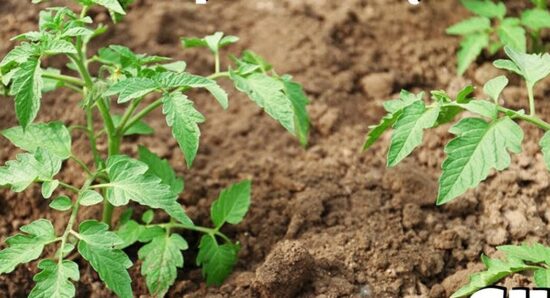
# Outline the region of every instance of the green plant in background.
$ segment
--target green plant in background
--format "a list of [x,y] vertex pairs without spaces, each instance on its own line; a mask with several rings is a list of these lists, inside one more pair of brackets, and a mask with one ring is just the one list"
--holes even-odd
[[486,49],[491,56],[500,50],[503,46],[507,46],[521,52],[528,52],[541,53],[545,51],[545,46],[541,39],[541,31],[546,28],[550,28],[550,13],[547,8],[546,0],[530,0],[536,6],[531,9],[524,10],[519,17],[506,17],[507,13],[507,9],[504,3],[499,1],[495,3],[491,0],[461,0],[463,5],[476,16],[460,22],[448,28],[446,32],[452,35],[458,35],[463,36],[457,56],[458,65],[457,70],[459,75],[462,75],[481,53]]
[[[534,125],[545,132],[540,141],[540,145],[546,165],[550,171],[550,124],[537,116],[533,94],[535,84],[550,74],[550,54],[526,54],[505,46],[505,51],[509,59],[495,61],[494,65],[499,68],[508,70],[520,76],[525,80],[528,92],[529,115],[522,110],[512,110],[502,105],[499,99],[501,93],[508,84],[507,76],[499,76],[487,82],[482,89],[489,99],[473,99],[474,88],[468,85],[453,99],[445,91],[437,90],[431,92],[431,102],[425,102],[423,93],[418,94],[402,91],[399,99],[388,101],[384,104],[387,114],[378,125],[371,126],[364,146],[365,150],[371,147],[387,129],[393,128],[387,160],[388,167],[395,166],[422,144],[424,130],[452,122],[461,113],[468,112],[467,117],[461,119],[450,128],[449,132],[456,136],[446,146],[444,150],[447,156],[442,165],[442,173],[439,179],[439,188],[437,198],[437,205],[446,204],[486,179],[492,169],[501,171],[509,167],[511,160],[510,153],[520,153],[524,134],[517,122],[521,121]],[[454,297],[461,297],[493,283],[512,273],[525,270],[536,270],[535,279],[538,286],[550,287],[550,275],[547,267],[550,261],[550,249],[539,245],[531,247],[506,246],[501,248],[509,257],[508,261],[491,260],[483,256],[483,260],[489,271],[473,276],[470,284],[456,293]],[[546,265],[535,266],[531,263],[545,263]]]
[[482,256],[482,260],[487,270],[475,274],[470,277],[470,282],[452,295],[451,297],[454,298],[469,296],[479,290],[495,283],[503,278],[515,273],[525,271],[532,271],[534,283],[539,287],[550,288],[550,248],[537,244],[532,245],[512,246],[501,246],[496,249],[504,253],[506,257],[502,260],[498,259],[491,259],[484,255]]
[[[177,270],[185,265],[181,250],[188,250],[188,243],[175,231],[183,229],[202,233],[196,262],[201,268],[208,284],[220,285],[230,273],[237,260],[239,246],[220,231],[225,224],[240,224],[250,205],[251,181],[237,183],[222,191],[210,210],[213,227],[202,227],[193,223],[177,200],[185,185],[167,162],[144,147],[139,147],[139,157],[135,159],[120,152],[121,143],[126,135],[155,133],[143,120],[153,111],[160,108],[190,168],[198,151],[200,134],[199,124],[206,120],[184,92],[198,88],[207,90],[225,110],[228,106],[228,95],[215,80],[226,78],[233,82],[236,88],[246,94],[299,140],[302,145],[306,145],[309,123],[306,107],[308,100],[301,87],[289,75],[278,76],[264,59],[247,50],[240,58],[233,58],[236,66],[221,70],[220,49],[238,41],[237,37],[217,33],[202,39],[183,39],[185,47],[206,47],[215,55],[215,72],[207,77],[186,73],[186,63],[163,57],[138,54],[123,46],[113,45],[103,48],[95,55],[88,57],[87,46],[92,39],[106,31],[104,26],[92,27],[93,20],[86,14],[91,6],[97,4],[109,9],[115,21],[125,14],[124,6],[115,0],[78,0],[82,7],[80,15],[64,7],[50,8],[40,12],[39,30],[14,37],[22,42],[6,55],[0,63],[2,91],[14,97],[16,115],[20,126],[3,130],[1,134],[25,152],[0,167],[0,186],[10,187],[14,192],[20,192],[39,182],[43,197],[49,200],[50,208],[70,214],[64,231],[57,234],[50,220],[40,219],[20,228],[21,233],[6,239],[7,248],[0,251],[0,274],[12,272],[17,266],[41,258],[45,246],[56,245],[56,253],[40,260],[31,297],[75,297],[74,282],[79,280],[78,257],[89,262],[106,286],[120,297],[133,297],[130,276],[127,270],[133,264],[123,250],[137,243],[143,243],[137,254],[142,261],[141,272],[153,297],[164,296],[177,277]],[[81,106],[85,113],[85,125],[65,126],[62,122],[33,123],[40,109],[42,94],[58,88],[68,88],[82,95]],[[88,137],[94,163],[91,167],[75,155],[71,147],[71,133],[81,129]],[[71,160],[80,166],[86,181],[79,187],[63,182],[57,176],[66,160]],[[68,75],[54,68],[43,69],[40,64],[45,58],[59,55],[68,58]],[[78,223],[77,218],[81,208],[103,203],[102,220],[88,219]],[[132,202],[151,208],[143,214],[140,221],[132,219],[132,210],[127,206]],[[170,222],[156,223],[154,210],[164,210],[170,217]],[[125,208],[117,226],[111,226],[114,207]],[[107,139],[108,151],[102,153],[97,146],[99,138]],[[116,104],[128,106],[123,114],[115,114],[112,108]],[[96,77],[89,70],[89,64],[96,64],[99,70]],[[144,100],[147,95],[157,95],[158,99],[151,102]],[[95,112],[102,117],[97,123]]]

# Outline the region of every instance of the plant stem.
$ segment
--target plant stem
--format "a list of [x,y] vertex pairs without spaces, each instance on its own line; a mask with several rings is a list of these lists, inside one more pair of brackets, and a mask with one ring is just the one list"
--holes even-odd
[[[135,111],[139,105],[141,101],[141,99],[137,99],[133,101],[132,101],[131,105],[128,108],[123,116],[121,121],[117,128],[116,129],[116,134],[122,136],[127,128],[126,129],[126,125]],[[130,127],[132,126],[128,126],[128,128]]]
[[532,116],[536,116],[535,103],[533,91],[534,86],[528,83],[527,88],[529,100],[530,114]]
[[143,118],[156,109],[162,105],[162,99],[157,99],[152,103],[147,106],[128,121],[124,128],[120,131],[123,135],[127,130],[128,129],[137,123]]
[[78,194],[80,191],[81,190],[69,184],[59,181],[59,185],[69,190]]
[[109,137],[113,137],[116,135],[115,132],[115,128],[114,123],[110,114],[109,109],[103,98],[99,98],[96,102],[96,104],[104,121],[105,127],[106,132]]
[[89,141],[92,152],[96,166],[97,170],[103,168],[103,161],[101,157],[97,148],[97,144],[93,124],[93,113],[91,108],[87,108],[86,111],[87,124],[88,136]]
[[216,229],[206,227],[198,226],[191,226],[183,224],[178,223],[170,223],[154,225],[149,225],[152,226],[156,226],[167,229],[176,228],[186,229],[188,230],[200,232],[206,234],[213,236],[218,236],[228,243],[232,243],[231,239],[230,239],[224,234]]
[[207,77],[209,79],[213,80],[224,77],[230,77],[229,72],[221,72],[217,71],[217,72]]
[[96,178],[93,176],[88,178],[82,188],[78,192],[78,196],[76,201],[74,204],[68,223],[64,232],[61,238],[61,244],[59,250],[59,257],[58,261],[60,265],[63,260],[63,252],[68,236],[73,228],[76,220],[79,208],[80,199],[81,199],[80,193],[86,191],[94,180]]
[[82,87],[86,85],[85,84],[82,80],[75,77],[58,74],[46,72],[42,73],[42,77],[56,80],[64,83],[68,83],[74,85]]
[[219,73],[220,71],[220,56],[219,52],[216,52],[215,55],[215,73]]
[[87,165],[81,160],[75,156],[73,155],[71,155],[70,158],[71,159],[77,163],[89,176],[93,176],[91,175],[93,174]]
[[[120,152],[121,137],[115,134],[108,134],[108,157],[119,154]],[[107,225],[111,226],[112,222],[112,218],[114,207],[107,199],[104,202],[103,208],[102,221]],[[107,197],[107,193],[108,189],[104,189],[103,194],[106,199]]]

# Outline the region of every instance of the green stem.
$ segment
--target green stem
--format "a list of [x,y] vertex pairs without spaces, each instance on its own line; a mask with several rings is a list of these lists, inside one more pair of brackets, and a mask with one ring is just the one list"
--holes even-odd
[[61,238],[61,244],[59,250],[59,259],[58,261],[60,265],[63,260],[63,252],[68,236],[73,228],[76,221],[81,199],[80,193],[86,191],[94,180],[96,178],[93,176],[88,178],[82,188],[78,192],[78,196],[76,201],[73,207],[68,223],[64,232]]
[[156,109],[162,105],[162,99],[157,99],[152,103],[147,106],[142,110],[130,119],[121,131],[123,135],[130,127],[131,127],[137,123],[143,118]]
[[96,104],[104,121],[106,131],[109,138],[114,137],[116,136],[114,123],[111,116],[109,112],[109,109],[103,98],[99,98],[96,102]]
[[56,80],[64,83],[68,83],[74,85],[82,87],[85,86],[85,82],[75,77],[58,74],[48,72],[44,72],[42,75],[43,78],[46,78]]
[[[124,114],[120,123],[116,129],[116,134],[122,136],[126,130],[127,130],[126,125],[135,111],[139,105],[141,101],[141,99],[137,99],[133,101]],[[128,128],[130,127],[132,126],[128,126]]]
[[93,80],[87,68],[87,67],[82,60],[78,55],[70,54],[68,56],[75,65],[77,68],[79,73],[84,81],[84,86],[90,90],[93,86]]
[[199,232],[213,236],[218,236],[228,243],[232,243],[231,239],[230,239],[224,234],[218,230],[216,229],[206,227],[198,226],[191,226],[183,224],[178,223],[170,223],[154,225],[149,225],[152,226],[156,226],[167,229],[177,228],[190,230],[193,231]]
[[220,71],[220,56],[219,52],[216,52],[215,55],[215,73],[219,73]]
[[103,161],[101,157],[97,148],[97,144],[93,123],[93,113],[91,108],[87,108],[86,111],[88,137],[90,145],[96,166],[97,169],[103,168]]
[[527,85],[529,101],[530,113],[531,116],[536,116],[535,103],[533,91],[534,86],[530,84]]
[[[108,145],[108,157],[119,154],[120,152],[121,137],[115,134],[116,135],[109,134]],[[107,225],[111,226],[112,222],[112,218],[114,207],[107,199],[104,202],[103,208],[102,221]],[[104,189],[103,194],[106,199],[107,197],[107,189]]]
[[70,158],[71,159],[77,163],[89,176],[93,176],[91,175],[93,174],[87,165],[81,160],[75,156],[73,155],[71,155]]
[[79,191],[81,190],[69,184],[59,181],[59,185],[73,192],[77,193],[81,192]]
[[213,80],[224,77],[230,77],[229,72],[221,72],[217,71],[217,72],[207,77],[209,79]]

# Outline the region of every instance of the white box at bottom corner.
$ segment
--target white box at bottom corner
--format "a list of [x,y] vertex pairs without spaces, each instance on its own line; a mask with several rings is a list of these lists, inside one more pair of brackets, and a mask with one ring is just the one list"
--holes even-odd
[[207,4],[207,1],[209,0],[196,0],[196,4]]

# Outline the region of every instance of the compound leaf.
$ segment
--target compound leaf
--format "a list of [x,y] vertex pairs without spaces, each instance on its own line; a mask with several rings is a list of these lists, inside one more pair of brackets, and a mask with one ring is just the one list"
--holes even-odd
[[163,159],[143,146],[139,146],[138,151],[139,156],[139,160],[144,163],[148,165],[148,173],[152,174],[156,176],[161,179],[164,184],[169,185],[171,189],[174,193],[178,194],[182,192],[184,188],[184,183],[182,179],[176,176],[176,174],[166,159]]
[[222,107],[223,109],[227,109],[228,105],[228,96],[226,92],[213,80],[200,76],[194,75],[184,72],[177,73],[173,72],[164,72],[157,75],[153,78],[165,89],[177,88],[185,87],[196,88],[204,88],[208,90],[215,98]]
[[500,96],[500,95],[506,86],[508,85],[509,81],[506,76],[499,76],[490,80],[484,85],[483,89],[485,93],[486,94],[497,103]]
[[493,284],[498,281],[507,276],[514,273],[529,269],[533,269],[533,267],[525,264],[523,261],[513,258],[509,258],[505,260],[491,259],[484,255],[482,255],[482,260],[487,268],[485,271],[474,274],[470,277],[469,283],[461,288],[450,297],[455,298],[468,296],[483,288]]
[[119,14],[124,15],[126,14],[123,8],[117,0],[91,0],[95,3],[99,5],[103,6],[111,11],[115,12]]
[[42,270],[41,272],[35,275],[33,279],[36,283],[29,296],[29,298],[65,298],[74,297],[76,293],[75,287],[71,280],[77,282],[80,278],[80,274],[78,266],[75,262],[68,260],[63,260],[61,264],[55,261],[47,259],[40,262],[38,268]]
[[417,101],[421,101],[423,97],[424,93],[422,92],[416,95],[403,89],[400,93],[400,98],[384,102],[384,107],[388,114],[382,118],[379,124],[375,125],[369,127],[369,131],[367,135],[366,140],[363,146],[363,150],[366,150],[372,146],[381,136],[385,131],[394,125],[394,124],[400,116],[404,108],[405,108]]
[[0,186],[10,185],[13,192],[20,192],[26,189],[33,182],[38,179],[42,181],[51,181],[56,174],[60,171],[62,162],[58,157],[53,155],[46,150],[39,149],[33,154],[28,153],[18,154],[15,160],[6,162],[5,166],[0,167]]
[[477,15],[489,18],[497,18],[502,19],[506,14],[506,6],[501,2],[494,3],[492,0],[461,0],[462,4],[469,10]]
[[0,133],[9,140],[16,146],[24,150],[34,153],[39,148],[43,148],[62,159],[68,159],[71,155],[71,137],[68,129],[60,122],[50,122],[52,123],[31,124],[24,129],[20,126],[7,129]]
[[199,246],[199,252],[196,259],[197,265],[202,266],[202,270],[203,274],[206,278],[208,285],[221,285],[223,282],[232,271],[237,259],[237,254],[239,250],[239,246],[228,243],[227,244],[219,245],[213,237],[209,235],[204,235],[201,239]]
[[155,90],[159,88],[158,84],[154,80],[147,78],[143,78],[138,77],[132,78],[125,79],[116,83],[109,88],[104,94],[104,96],[110,96],[118,94],[118,103],[124,103],[129,101],[135,99],[142,97]]
[[188,167],[191,167],[198,151],[200,136],[200,130],[198,124],[204,122],[205,120],[204,116],[196,110],[192,101],[188,100],[187,96],[179,92],[164,95],[162,99],[163,105],[163,113],[165,114],[167,123],[172,129],[172,134],[177,141],[184,154]]
[[[526,52],[527,43],[526,38],[526,31],[519,25],[519,21],[514,23],[514,19],[505,19],[502,23],[497,30],[497,33],[501,42],[505,45],[516,50],[520,52]],[[507,20],[512,20],[507,22]]]
[[284,91],[284,84],[279,80],[262,73],[254,73],[247,77],[240,76],[234,72],[231,72],[231,78],[234,82],[236,89],[247,94],[249,98],[265,110],[270,116],[276,120],[292,134],[297,136],[295,124],[295,111],[292,103],[283,91]]
[[141,274],[146,277],[146,283],[151,295],[155,297],[164,297],[167,292],[176,279],[177,275],[177,269],[183,267],[184,261],[181,251],[189,248],[187,243],[179,234],[173,234],[169,236],[165,235],[160,235],[156,237],[149,243],[143,246],[138,253],[139,259],[143,261],[141,268]]
[[538,243],[531,245],[526,244],[520,245],[512,245],[500,246],[496,249],[505,253],[508,257],[512,257],[533,263],[543,263],[550,264],[550,248]]
[[458,64],[457,69],[459,75],[462,75],[481,53],[485,47],[487,47],[489,43],[489,36],[485,33],[477,33],[470,35],[466,36],[460,43],[460,49],[457,55]]
[[466,104],[462,105],[465,109],[471,112],[487,117],[487,118],[496,119],[496,118],[498,114],[498,109],[496,105],[495,104],[485,100],[472,100]]
[[26,234],[20,234],[7,238],[6,243],[9,246],[0,252],[0,274],[12,272],[17,265],[27,263],[36,259],[41,255],[45,245],[55,240],[56,239],[54,228],[50,221],[44,219],[40,219],[22,227],[19,229]]
[[523,25],[524,25],[532,30],[537,31],[546,28],[550,28],[550,11],[543,9],[532,9],[530,10],[526,10],[522,13],[521,17],[521,21]]
[[550,54],[547,53],[543,54],[528,54],[517,51],[509,47],[505,47],[505,52],[511,60],[499,60],[495,61],[494,65],[499,68],[503,68],[518,73],[524,77],[528,85],[531,89],[536,83],[550,74]]
[[394,130],[392,134],[391,143],[388,154],[388,166],[393,167],[410,154],[416,147],[422,143],[423,134],[423,130],[435,126],[440,110],[439,104],[432,108],[426,108],[422,101],[417,101],[405,108],[394,125]]
[[217,228],[221,227],[224,223],[237,224],[242,221],[250,206],[251,184],[250,180],[247,180],[233,185],[226,189],[222,190],[218,199],[213,202],[211,209],[211,218]]
[[127,269],[131,267],[132,263],[126,254],[122,250],[102,247],[82,240],[78,244],[78,250],[81,256],[90,263],[94,270],[98,273],[100,278],[106,285],[110,289],[118,296],[122,298],[132,298],[133,296],[131,284],[131,279]]
[[472,17],[456,24],[448,28],[445,33],[455,35],[468,35],[473,33],[484,32],[491,29],[491,22],[489,18],[485,17]]
[[442,166],[443,172],[439,181],[439,190],[437,204],[442,205],[462,194],[468,189],[476,186],[488,176],[490,170],[494,168],[500,171],[508,167],[510,163],[510,156],[508,151],[515,153],[521,152],[521,143],[523,139],[523,132],[519,126],[507,116],[489,123],[479,118],[465,118],[451,128],[450,132],[458,136],[447,144],[445,151],[448,155]]
[[43,83],[41,74],[40,61],[38,57],[32,57],[20,65],[19,69],[15,74],[13,80],[12,91],[15,95],[15,106],[17,119],[23,128],[25,128],[36,118],[40,105]]

